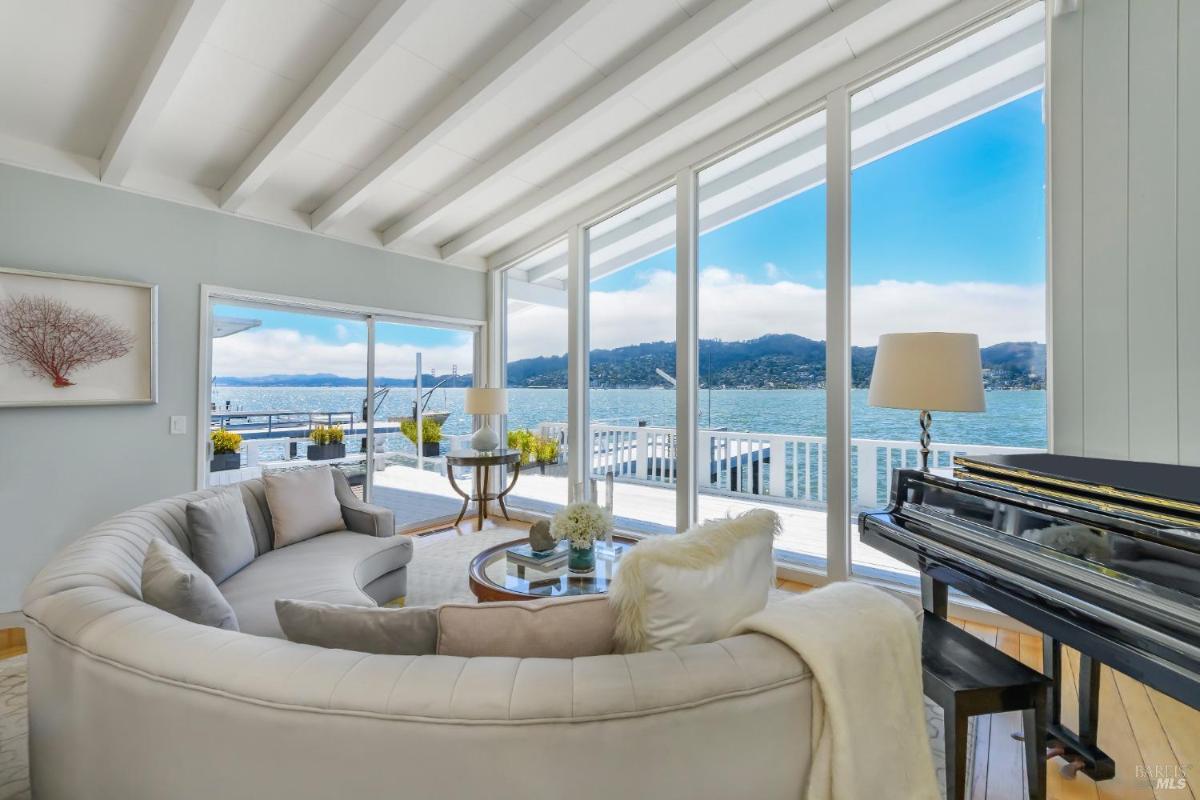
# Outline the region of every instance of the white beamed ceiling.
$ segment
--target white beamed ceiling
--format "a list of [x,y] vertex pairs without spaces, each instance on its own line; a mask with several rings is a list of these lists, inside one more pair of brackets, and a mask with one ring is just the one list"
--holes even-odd
[[[454,253],[449,262],[482,269],[488,257],[590,200],[946,6],[951,0],[883,0],[810,49],[729,94],[712,96],[706,112],[595,168],[565,191],[543,191],[557,179],[738,70],[818,21],[862,0],[409,0],[418,10],[389,47],[370,52],[369,67],[349,86],[339,86],[336,103],[271,161],[270,175],[235,208],[238,215],[311,230],[311,215],[464,85],[472,85],[504,46],[557,6],[582,8],[569,23],[552,31],[544,54],[521,62],[462,119],[422,140],[420,154],[364,191],[326,234],[383,248],[383,231],[412,215],[428,215],[388,246],[438,260],[443,246],[482,228],[501,210],[528,206],[528,211]],[[100,160],[178,4],[215,3],[220,9],[199,44],[191,42],[184,67],[146,136],[140,138],[121,187],[217,211],[222,188],[365,21],[377,19],[371,0],[0,0],[0,161],[98,182]],[[711,32],[663,59],[608,98],[542,139],[530,131],[692,17],[725,8]],[[529,140],[519,157],[498,165],[492,159],[515,141]],[[468,180],[445,204],[447,189]]]

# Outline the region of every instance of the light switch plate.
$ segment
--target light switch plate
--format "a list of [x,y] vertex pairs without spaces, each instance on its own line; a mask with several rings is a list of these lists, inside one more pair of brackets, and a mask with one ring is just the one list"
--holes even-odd
[[175,435],[179,435],[186,434],[186,416],[170,416],[170,434]]

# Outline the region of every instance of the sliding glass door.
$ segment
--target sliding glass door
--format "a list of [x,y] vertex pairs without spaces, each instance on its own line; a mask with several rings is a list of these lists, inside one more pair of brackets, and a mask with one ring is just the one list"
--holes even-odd
[[473,385],[478,331],[466,325],[425,324],[386,315],[347,312],[284,300],[213,296],[209,298],[209,385],[204,405],[202,486],[219,486],[259,477],[266,473],[328,465],[342,472],[358,496],[394,510],[398,530],[413,529],[454,518],[462,504],[449,485],[444,455],[449,449],[464,446],[472,430],[472,419],[463,412],[463,390]]
[[426,527],[431,521],[455,517],[461,507],[461,499],[453,492],[446,474],[445,453],[465,447],[472,430],[472,418],[464,413],[464,390],[473,385],[474,336],[467,331],[374,319],[374,378],[371,405],[374,433],[371,502],[393,509],[398,530]]

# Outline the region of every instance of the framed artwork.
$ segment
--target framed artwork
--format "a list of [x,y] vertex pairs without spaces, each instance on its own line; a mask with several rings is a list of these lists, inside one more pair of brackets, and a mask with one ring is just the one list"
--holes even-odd
[[0,407],[153,403],[157,401],[157,286],[143,283],[0,268]]

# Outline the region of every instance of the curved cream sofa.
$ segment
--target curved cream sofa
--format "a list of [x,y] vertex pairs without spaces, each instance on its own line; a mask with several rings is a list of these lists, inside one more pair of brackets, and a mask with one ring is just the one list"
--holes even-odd
[[[474,797],[579,798],[798,798],[809,769],[811,674],[795,653],[771,638],[754,634],[668,651],[567,660],[374,655],[302,645],[271,636],[194,625],[141,601],[140,570],[149,539],[162,536],[188,553],[184,508],[195,493],[149,504],[104,522],[58,555],[27,589],[25,600],[29,646],[29,740],[33,794],[41,800],[168,798],[457,798]],[[327,564],[330,591],[350,596],[373,583],[353,557],[338,557]],[[303,589],[278,585],[265,592]]]

